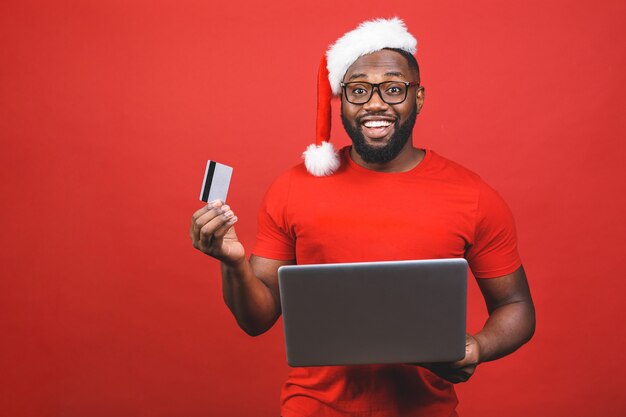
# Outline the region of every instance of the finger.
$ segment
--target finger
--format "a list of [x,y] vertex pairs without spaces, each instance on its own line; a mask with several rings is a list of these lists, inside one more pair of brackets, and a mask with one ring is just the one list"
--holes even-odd
[[455,370],[453,374],[450,375],[450,381],[456,383],[465,382],[469,380],[475,372],[476,366],[467,366],[460,369]]
[[226,213],[224,212],[230,211],[230,207],[227,205],[223,205],[219,206],[215,206],[210,209],[204,214],[197,219],[196,224],[200,229],[210,221],[221,214]]
[[190,232],[192,235],[192,240],[196,240],[199,239],[199,235],[202,228],[208,223],[215,218],[220,215],[223,210],[231,210],[227,205],[215,206],[215,204],[212,208],[209,204],[207,207],[206,205],[204,212],[202,209],[197,211],[198,216],[194,220],[192,217],[192,224]]
[[192,223],[212,209],[221,207],[223,204],[220,200],[216,200],[208,203],[204,206],[192,214]]
[[202,208],[193,213],[191,217],[191,221],[189,233],[192,240],[193,242],[194,240],[194,234],[196,233],[197,229],[196,223],[199,218],[203,215],[207,213],[210,208],[206,206],[203,206]]
[[469,375],[463,372],[457,372],[455,373],[451,373],[437,374],[439,377],[447,381],[455,384],[465,382],[469,379],[471,375]]
[[201,243],[209,247],[214,237],[215,232],[227,223],[230,219],[234,217],[233,211],[229,209],[226,212],[216,215],[203,226],[201,228],[199,232],[199,239]]
[[213,236],[216,241],[222,240],[226,234],[238,220],[237,216],[233,214],[233,216],[228,219],[224,224],[215,231]]
[[453,375],[448,378],[446,378],[446,380],[454,384],[462,383],[467,381],[467,379],[457,375]]
[[465,357],[462,359],[451,364],[451,367],[456,368],[460,368],[468,366],[473,366],[477,365],[478,361],[478,353],[474,350],[476,349],[476,345],[472,343],[467,343],[466,348]]
[[222,201],[220,200],[215,200],[208,203],[204,206],[192,214],[192,222],[193,222],[205,214],[209,211],[213,209],[218,209],[224,205]]
[[204,205],[204,206],[192,214],[192,222],[207,212],[211,207],[207,205]]
[[449,380],[454,383],[463,383],[468,381],[472,375],[473,374],[463,371],[460,372],[452,376]]
[[463,359],[452,363],[448,366],[452,369],[457,369],[462,368],[471,364],[468,358],[467,357]]
[[460,371],[467,376],[468,379],[473,375],[477,367],[476,365],[469,365],[471,366],[462,367]]

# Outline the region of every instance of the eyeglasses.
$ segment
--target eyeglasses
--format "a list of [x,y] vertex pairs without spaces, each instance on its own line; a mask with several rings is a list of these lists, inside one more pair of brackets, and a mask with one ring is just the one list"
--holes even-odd
[[419,86],[420,82],[389,81],[377,84],[360,81],[340,84],[344,92],[346,100],[352,104],[365,104],[372,98],[374,90],[378,88],[378,94],[383,101],[388,104],[399,104],[405,101],[408,93],[409,86]]

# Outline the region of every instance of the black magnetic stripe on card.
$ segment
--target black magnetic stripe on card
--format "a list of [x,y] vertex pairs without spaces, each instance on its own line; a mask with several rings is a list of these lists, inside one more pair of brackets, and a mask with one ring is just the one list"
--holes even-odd
[[208,202],[208,198],[216,166],[216,162],[210,160],[209,164],[209,168],[205,184],[204,191],[202,198],[203,201]]

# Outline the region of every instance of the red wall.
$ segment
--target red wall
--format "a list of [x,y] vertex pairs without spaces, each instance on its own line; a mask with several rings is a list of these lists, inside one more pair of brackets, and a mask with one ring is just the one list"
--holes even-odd
[[[254,241],[256,212],[265,189],[276,175],[299,161],[299,155],[314,136],[315,79],[318,60],[329,43],[367,17],[400,15],[417,38],[427,101],[414,131],[415,145],[432,148],[478,172],[506,198],[517,219],[522,254],[537,306],[538,326],[534,341],[509,358],[480,366],[473,380],[459,388],[462,416],[618,416],[626,412],[621,380],[624,373],[624,316],[625,188],[626,7],[624,1],[409,1],[405,2],[337,1],[262,3],[191,1],[3,1],[0,5],[0,222],[0,414],[10,416],[277,416],[279,389],[287,371],[280,324],[261,337],[249,338],[240,331],[221,300],[218,263],[192,249],[187,233],[191,213],[201,206],[197,199],[207,158],[235,166],[230,203],[239,215],[238,233],[249,249]],[[471,283],[469,328],[476,331],[486,316],[476,285]],[[349,143],[336,122],[334,142]]]

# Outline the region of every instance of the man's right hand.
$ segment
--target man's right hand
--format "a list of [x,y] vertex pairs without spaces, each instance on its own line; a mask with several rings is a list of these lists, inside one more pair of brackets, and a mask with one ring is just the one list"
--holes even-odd
[[229,206],[218,200],[210,203],[194,213],[192,217],[190,229],[190,236],[193,246],[204,253],[221,261],[228,265],[234,266],[245,260],[245,251],[243,246],[238,240],[233,225],[237,222],[237,218]]

